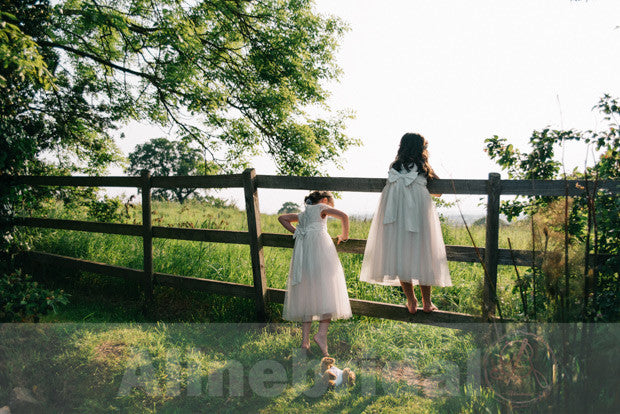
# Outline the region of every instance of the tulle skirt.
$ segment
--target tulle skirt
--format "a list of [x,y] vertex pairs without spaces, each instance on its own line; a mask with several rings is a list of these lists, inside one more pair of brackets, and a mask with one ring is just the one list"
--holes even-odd
[[292,271],[294,264],[295,252],[291,263],[284,302],[283,315],[284,320],[306,322],[315,320],[332,319],[346,319],[352,316],[343,269],[332,240],[326,230],[317,230],[308,232],[301,243],[297,239],[294,249],[302,248],[302,274],[300,283],[291,286]]
[[[389,224],[384,224],[384,219],[386,207],[386,190],[382,193],[377,210],[374,215],[369,234],[360,275],[360,280],[371,283],[386,285],[400,285],[400,281],[429,286],[452,286],[448,268],[446,252],[439,219],[430,195],[425,187],[418,185],[412,185],[406,190],[418,192],[413,196],[417,201],[413,211],[401,211],[397,220]],[[414,232],[407,230],[405,223],[404,214],[417,214],[419,229]]]

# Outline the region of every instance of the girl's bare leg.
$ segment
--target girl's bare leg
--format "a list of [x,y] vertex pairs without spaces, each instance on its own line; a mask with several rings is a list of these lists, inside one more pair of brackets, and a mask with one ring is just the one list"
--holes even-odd
[[321,350],[323,356],[328,356],[327,339],[327,333],[331,319],[325,319],[320,321],[319,326],[318,333],[313,337],[315,342]]
[[426,313],[430,313],[439,309],[432,303],[431,298],[431,286],[420,286],[421,291],[422,295],[423,307],[423,311]]
[[302,343],[301,348],[305,350],[309,350],[310,346],[309,333],[310,335],[311,326],[311,322],[303,322],[302,325]]
[[412,283],[400,281],[401,286],[405,295],[407,299],[407,303],[406,305],[409,312],[413,314],[417,313],[417,307],[418,303],[415,294]]

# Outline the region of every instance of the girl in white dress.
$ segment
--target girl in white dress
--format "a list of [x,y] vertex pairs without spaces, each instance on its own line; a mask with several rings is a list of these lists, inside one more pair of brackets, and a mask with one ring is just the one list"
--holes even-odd
[[420,134],[408,133],[402,137],[395,161],[390,166],[387,183],[381,194],[379,204],[370,228],[360,275],[360,280],[372,283],[386,285],[401,285],[407,299],[407,308],[410,313],[416,313],[418,303],[414,290],[414,285],[420,285],[423,304],[423,311],[429,313],[437,309],[431,301],[431,286],[452,286],[448,268],[446,252],[438,216],[426,185],[428,180],[438,178],[428,163],[427,141]]
[[[337,235],[337,243],[348,240],[349,226],[348,216],[343,212],[334,208],[333,195],[327,191],[315,191],[305,198],[305,211],[298,214],[285,214],[278,217],[280,223],[288,230],[294,234],[295,243],[288,278],[283,311],[283,319],[302,322],[302,347],[306,352],[310,347],[309,337],[312,320],[320,320],[318,332],[313,338],[321,350],[324,356],[328,356],[327,345],[327,331],[331,320],[351,318],[352,314],[348,297],[344,273],[333,242],[327,231],[327,215],[341,220],[343,234]],[[296,228],[291,222],[299,222]]]

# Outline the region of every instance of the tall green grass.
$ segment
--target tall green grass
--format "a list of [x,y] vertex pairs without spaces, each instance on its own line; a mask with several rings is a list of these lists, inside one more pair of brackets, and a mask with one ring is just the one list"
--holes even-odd
[[[153,244],[155,272],[160,272],[247,284],[252,284],[249,246],[160,239],[155,239]],[[34,249],[59,254],[139,269],[142,265],[142,244],[140,239],[135,237],[59,230],[44,230],[37,230],[32,243]],[[245,213],[234,208],[216,208],[200,203],[191,201],[182,205],[169,202],[156,202],[152,205],[153,225],[193,228],[203,228],[248,231]],[[477,263],[448,262],[453,286],[433,289],[433,300],[440,309],[478,315],[481,307],[481,294],[484,275],[482,266]],[[362,262],[362,255],[341,253],[340,257],[345,273],[349,295],[353,298],[400,304],[406,300],[398,287],[372,285],[360,282],[358,277]],[[269,287],[285,289],[292,250],[288,249],[266,247],[265,254],[267,283]],[[502,305],[503,316],[516,319],[521,311],[518,295],[513,292],[516,279],[512,266],[499,266],[497,292]],[[506,238],[510,236],[514,249],[529,249],[530,237],[527,225],[517,224],[501,228],[500,247],[508,247]],[[445,244],[472,245],[472,241],[464,226],[448,225],[444,224],[442,228]],[[371,220],[351,220],[350,238],[367,238]],[[261,224],[264,232],[286,233],[274,215],[261,215]],[[49,216],[63,218],[84,219],[84,213],[57,208]],[[475,225],[470,227],[475,245],[484,247],[485,226]],[[128,208],[128,214],[122,222],[140,224],[141,214],[139,205]],[[329,233],[333,236],[339,233],[339,222],[331,219],[328,224]]]
[[[154,239],[154,270],[160,272],[247,284],[252,284],[251,264],[248,246],[162,239]],[[37,235],[32,240],[33,249],[139,269],[142,265],[142,242],[137,237],[43,229],[29,233]],[[248,231],[245,213],[234,208],[217,208],[204,204],[190,201],[182,205],[169,202],[153,202],[152,215],[153,225],[193,228],[203,228]],[[478,263],[448,262],[453,286],[433,289],[433,301],[440,309],[478,315],[481,308],[481,294],[484,274],[482,266]],[[400,288],[362,283],[358,278],[363,256],[359,254],[340,253],[340,257],[345,273],[349,296],[354,298],[400,304],[404,303],[405,299]],[[285,289],[292,249],[265,247],[266,274],[268,287]],[[513,292],[516,279],[513,266],[499,266],[497,292],[502,305],[503,316],[510,318],[517,318],[521,309],[518,295]],[[510,236],[514,249],[529,249],[530,235],[526,223],[502,227],[500,231],[500,247],[508,247],[506,238]],[[472,241],[464,226],[448,225],[444,224],[442,230],[446,244],[461,245],[472,245]],[[370,220],[351,220],[350,238],[366,238],[370,225]],[[261,215],[262,228],[264,232],[282,233],[286,232],[279,223],[276,215]],[[57,208],[48,216],[78,219],[84,219],[84,213]],[[485,228],[479,224],[470,227],[475,245],[484,247]],[[139,205],[128,208],[128,214],[122,222],[140,224],[141,214]],[[338,221],[330,220],[327,226],[331,235],[335,236],[340,230]]]

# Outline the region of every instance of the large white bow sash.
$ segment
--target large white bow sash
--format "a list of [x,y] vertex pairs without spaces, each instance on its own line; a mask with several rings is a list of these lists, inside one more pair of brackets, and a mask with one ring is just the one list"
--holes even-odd
[[397,219],[398,211],[401,210],[404,214],[404,223],[407,230],[411,232],[415,232],[419,231],[419,222],[418,211],[415,209],[416,203],[414,192],[406,188],[413,183],[424,185],[424,180],[417,180],[418,174],[417,170],[412,170],[404,174],[400,173],[393,169],[390,169],[388,175],[388,183],[392,184],[389,188],[385,198],[387,198],[383,223],[386,224],[394,223]]
[[318,231],[324,229],[321,224],[316,225],[312,224],[307,226],[301,224],[296,227],[293,237],[295,244],[292,261],[291,278],[291,285],[295,285],[300,283],[302,277],[303,255],[305,236],[311,231]]

